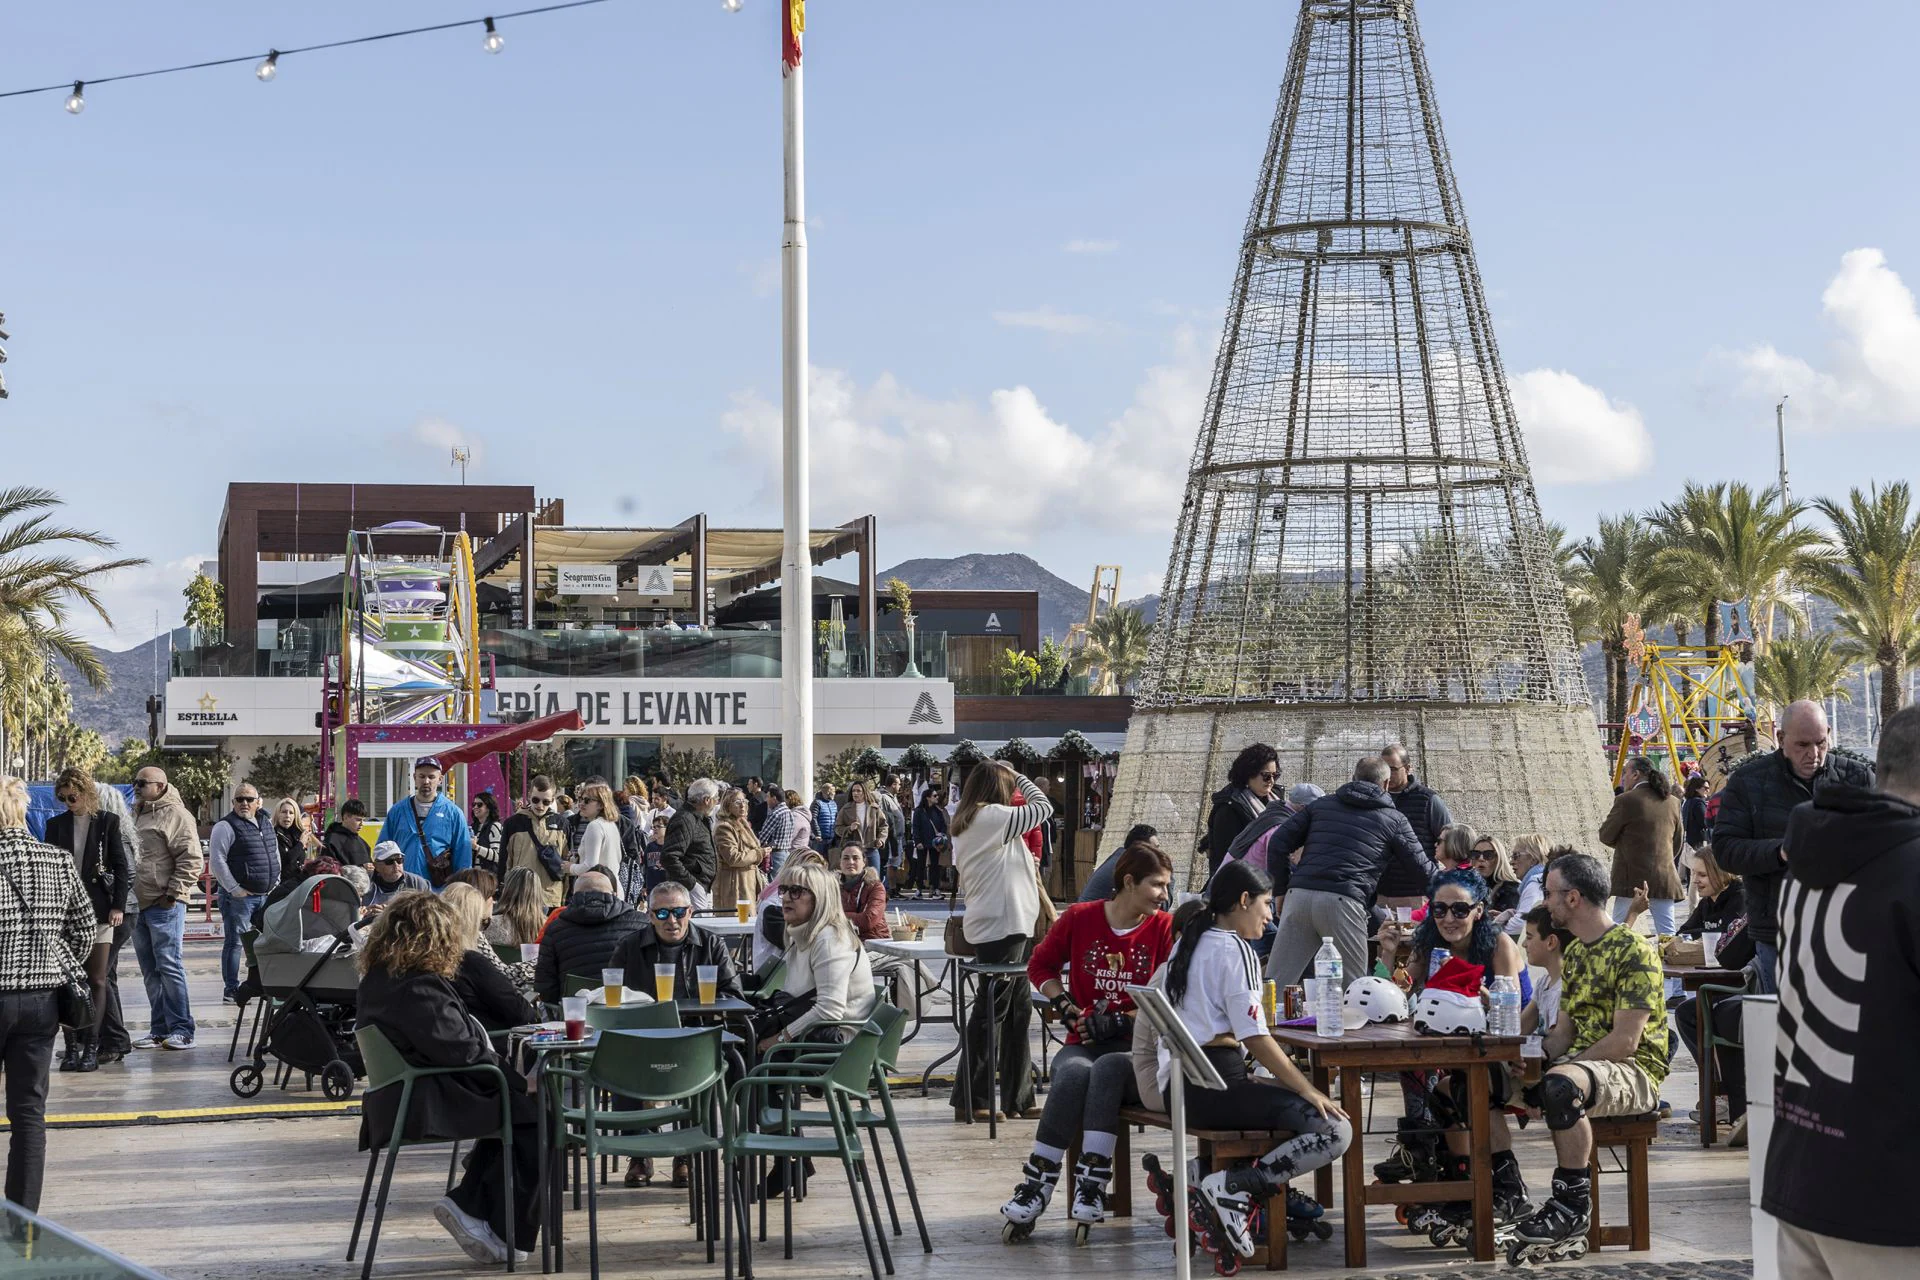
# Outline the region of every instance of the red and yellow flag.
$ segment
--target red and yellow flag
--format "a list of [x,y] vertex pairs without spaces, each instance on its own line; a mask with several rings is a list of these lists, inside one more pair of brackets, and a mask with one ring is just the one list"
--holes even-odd
[[787,69],[797,68],[800,64],[802,53],[802,34],[805,28],[805,0],[786,0],[786,13],[783,29],[783,62]]

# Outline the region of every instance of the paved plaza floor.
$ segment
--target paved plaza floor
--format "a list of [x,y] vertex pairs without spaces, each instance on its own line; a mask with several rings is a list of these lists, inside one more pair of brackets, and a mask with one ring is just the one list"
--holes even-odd
[[[359,1274],[343,1257],[365,1162],[355,1148],[358,1116],[329,1109],[316,1092],[268,1090],[248,1105],[227,1091],[226,1045],[234,1010],[218,1003],[217,945],[192,944],[188,952],[196,1009],[203,1019],[197,1047],[187,1052],[146,1051],[88,1076],[54,1074],[51,1114],[119,1118],[51,1131],[42,1213],[95,1242],[171,1277],[245,1280]],[[994,1141],[983,1125],[955,1125],[938,1085],[925,1101],[914,1088],[896,1090],[934,1244],[932,1256],[921,1253],[909,1218],[894,1245],[899,1276],[945,1280],[1078,1274],[1163,1277],[1173,1275],[1172,1246],[1136,1178],[1138,1216],[1101,1225],[1086,1248],[1073,1247],[1061,1196],[1028,1242],[1002,1244],[999,1213],[1032,1137],[1033,1122],[1004,1123]],[[1549,1269],[1559,1275],[1735,1277],[1751,1274],[1745,1151],[1702,1149],[1688,1115],[1697,1083],[1684,1050],[1664,1088],[1679,1120],[1663,1125],[1652,1163],[1653,1252],[1610,1251]],[[602,1271],[607,1277],[717,1277],[686,1222],[684,1194],[660,1187],[628,1191],[616,1178],[601,1198]],[[447,1174],[445,1147],[402,1153],[376,1269],[379,1276],[447,1276],[477,1272],[427,1213]],[[866,1266],[844,1180],[837,1170],[822,1170],[807,1201],[797,1207],[795,1258],[781,1258],[776,1211],[770,1241],[756,1253],[756,1275],[797,1280],[865,1275]],[[1437,1250],[1376,1207],[1369,1219],[1369,1270],[1355,1274],[1343,1266],[1339,1237],[1292,1247],[1292,1270],[1321,1275],[1429,1276],[1491,1273],[1505,1266],[1469,1264],[1462,1250]],[[1515,1143],[1531,1186],[1543,1196],[1553,1161],[1546,1134],[1533,1125]],[[1398,1109],[1398,1090],[1383,1078],[1368,1140],[1369,1160],[1383,1158]],[[954,1045],[951,1027],[931,1024],[905,1048],[912,1072]],[[568,1213],[569,1271],[585,1274],[585,1215]],[[129,955],[123,973],[130,1022],[145,1021],[137,973]],[[1134,1136],[1135,1153],[1166,1149],[1163,1132]],[[246,1105],[315,1111],[248,1117]],[[1623,1179],[1610,1178],[1605,1193],[1617,1210]],[[1202,1254],[1194,1274],[1213,1274]]]

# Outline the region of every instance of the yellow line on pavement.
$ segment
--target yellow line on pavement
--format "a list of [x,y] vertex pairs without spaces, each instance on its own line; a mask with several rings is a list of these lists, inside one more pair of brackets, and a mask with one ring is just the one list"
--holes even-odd
[[[336,1102],[327,1102],[242,1105],[143,1111],[74,1113],[53,1114],[46,1117],[48,1127],[71,1126],[100,1126],[167,1123],[202,1120],[321,1115],[356,1114],[359,1107],[358,1099]],[[7,1126],[0,1120],[0,1129]]]

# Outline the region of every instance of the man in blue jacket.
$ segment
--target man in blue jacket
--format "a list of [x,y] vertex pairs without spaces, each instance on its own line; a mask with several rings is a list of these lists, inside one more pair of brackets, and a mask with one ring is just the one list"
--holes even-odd
[[439,791],[443,772],[437,757],[422,757],[414,766],[414,794],[390,808],[379,835],[379,841],[393,841],[405,852],[405,871],[423,877],[437,892],[454,874],[472,866],[472,841],[467,819],[458,806]]

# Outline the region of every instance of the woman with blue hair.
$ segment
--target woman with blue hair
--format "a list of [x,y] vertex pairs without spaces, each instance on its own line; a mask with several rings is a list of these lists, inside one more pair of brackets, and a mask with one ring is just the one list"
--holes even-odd
[[[1471,869],[1456,869],[1436,875],[1429,887],[1426,915],[1411,935],[1408,968],[1416,994],[1450,961],[1481,968],[1483,984],[1490,986],[1496,977],[1517,978],[1523,1006],[1531,992],[1524,952],[1495,922],[1489,885]],[[1467,1083],[1464,1072],[1453,1072],[1446,1088],[1439,1087],[1438,1073],[1402,1075],[1411,1116],[1426,1112],[1440,1128],[1446,1150],[1438,1153],[1440,1178],[1469,1178],[1470,1138],[1467,1126]],[[1519,1220],[1531,1212],[1525,1184],[1514,1153],[1504,1109],[1514,1090],[1504,1065],[1490,1069],[1492,1173],[1496,1228]],[[1427,1230],[1436,1246],[1462,1242],[1471,1224],[1471,1204],[1460,1202],[1416,1211],[1409,1224]],[[1382,959],[1391,971],[1390,949],[1398,950],[1398,939],[1383,936]]]

